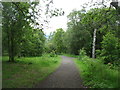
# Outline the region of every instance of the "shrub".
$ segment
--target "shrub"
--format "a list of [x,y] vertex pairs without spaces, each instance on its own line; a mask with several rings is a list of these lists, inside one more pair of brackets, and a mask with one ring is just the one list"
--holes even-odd
[[54,50],[52,50],[51,54],[50,52],[50,57],[55,57],[56,55]]
[[107,65],[104,64],[102,60],[98,59],[94,59],[84,56],[83,58],[82,56],[82,61],[80,60],[76,60],[76,63],[78,66],[79,67],[81,76],[84,82],[84,86],[85,85],[89,87],[96,88],[118,88],[120,87],[118,83],[118,82],[120,79],[119,73],[120,73],[117,69],[111,68],[113,67],[111,63],[110,63]]
[[84,48],[83,48],[79,50],[79,60],[83,60],[81,59],[86,56],[86,52]]
[[118,38],[114,37],[116,36],[110,32],[108,32],[103,38],[102,45],[101,56],[103,57],[104,61],[106,64],[109,63],[117,64],[119,61],[120,56],[119,56],[118,52],[120,51],[120,47],[118,43]]

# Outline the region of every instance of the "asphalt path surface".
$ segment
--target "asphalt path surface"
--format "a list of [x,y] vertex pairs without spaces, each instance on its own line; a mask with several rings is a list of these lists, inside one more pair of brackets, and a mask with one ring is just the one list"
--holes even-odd
[[80,77],[80,75],[75,65],[73,59],[74,61],[74,58],[65,56],[61,56],[62,60],[62,62],[59,68],[44,80],[40,83],[37,85],[36,84],[36,88],[84,88],[83,84],[82,86],[82,81]]

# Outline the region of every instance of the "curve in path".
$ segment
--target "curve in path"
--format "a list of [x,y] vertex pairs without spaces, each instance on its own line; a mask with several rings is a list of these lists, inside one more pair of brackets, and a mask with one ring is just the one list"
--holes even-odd
[[62,56],[62,62],[60,67],[53,73],[44,80],[38,85],[37,84],[36,88],[84,88],[83,84],[82,86],[82,81],[80,77],[79,73],[73,61],[74,58],[70,57]]

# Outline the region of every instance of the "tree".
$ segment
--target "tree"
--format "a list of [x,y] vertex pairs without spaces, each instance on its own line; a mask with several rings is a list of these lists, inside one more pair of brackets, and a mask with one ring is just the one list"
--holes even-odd
[[[43,50],[44,48],[44,44],[45,38],[44,34],[42,30],[43,30],[43,24],[39,24],[38,20],[38,16],[40,17],[41,14],[38,13],[38,11],[42,11],[41,8],[39,10],[35,8],[38,6],[39,2],[2,2],[3,9],[3,25],[2,23],[3,31],[3,53],[4,51],[8,52],[9,56],[9,60],[10,62],[14,62],[15,61],[14,58],[16,56],[35,56],[42,55]],[[49,6],[52,2],[52,0],[47,0],[50,3],[46,3],[46,0],[45,3],[47,8],[46,10],[46,14],[44,15],[51,17],[55,15],[52,14],[57,13],[55,16],[62,15],[63,15],[63,11],[58,9],[56,10],[49,9]],[[48,21],[43,21],[46,22]]]
[[[91,9],[86,12],[73,10],[68,16],[68,28],[65,34],[65,44],[69,53],[76,54],[78,54],[78,50],[82,49],[84,47],[86,51],[87,55],[95,57],[96,53],[95,54],[95,50],[100,50],[102,49],[102,45],[101,43],[103,39],[103,36],[106,35],[107,32],[111,32],[114,33],[115,36],[119,38],[119,21],[117,24],[118,18],[118,16],[116,10],[114,8],[110,8],[112,9],[105,7],[107,8],[102,7],[104,8],[97,8]],[[93,38],[95,35],[93,34],[96,29],[96,37],[93,40]],[[91,53],[94,52],[94,55]],[[95,40],[94,42],[92,41]]]
[[46,43],[46,48],[48,53],[49,51],[49,53],[54,51],[56,54],[60,54],[65,52],[66,49],[64,43],[64,33],[65,33],[63,29],[61,28],[60,28],[55,31],[56,32],[51,33]]
[[87,47],[91,47],[89,46],[90,44],[91,37],[89,32],[85,27],[83,23],[82,25],[82,20],[85,15],[86,14],[81,11],[77,11],[73,10],[68,16],[68,25],[67,23],[68,27],[68,28],[65,35],[65,44],[69,53],[74,54],[79,54],[79,50],[83,48],[83,46],[86,50],[90,49]]
[[23,39],[22,38],[21,47],[21,52],[18,54],[21,56],[41,56],[43,52],[44,48],[45,37],[43,31],[39,29],[28,28],[30,29],[27,31],[30,31],[25,33],[29,35],[25,35]]
[[61,27],[60,29],[57,29],[53,37],[53,42],[55,45],[56,51],[57,53],[61,53],[64,52],[65,48],[63,43],[63,39],[64,31]]
[[[7,39],[2,41],[5,42],[2,44],[7,44],[4,46],[8,46],[4,48],[3,46],[4,49],[7,48],[9,55],[9,60],[10,62],[14,62],[14,58],[18,53],[20,49],[19,47],[20,47],[21,38],[22,38],[25,28],[26,27],[30,26],[29,25],[29,22],[27,22],[27,16],[28,18],[27,14],[29,13],[28,10],[30,6],[30,4],[28,3],[16,2],[18,3],[6,2],[2,2],[3,8],[3,38],[4,36],[6,37],[2,39],[6,39],[5,38]],[[19,9],[18,7],[19,5]],[[22,12],[21,10],[22,8]]]
[[102,46],[101,56],[105,57],[104,58],[105,63],[111,63],[118,64],[120,61],[119,50],[120,52],[120,46],[117,45],[119,45],[118,42],[118,38],[116,37],[115,36],[113,33],[109,32],[103,37]]

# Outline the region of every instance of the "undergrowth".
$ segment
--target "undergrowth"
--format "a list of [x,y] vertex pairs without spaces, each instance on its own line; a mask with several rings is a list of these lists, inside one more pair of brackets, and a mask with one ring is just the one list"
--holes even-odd
[[[120,80],[120,70],[119,72],[120,68],[119,67],[115,67],[110,64],[107,64],[107,65],[103,63],[103,61],[99,59],[93,59],[88,57],[88,56],[80,54],[80,57],[79,58],[75,60],[75,62],[80,72],[80,74],[84,82],[83,82],[85,86],[87,86],[93,88],[120,88],[120,84],[119,86]],[[83,50],[82,54],[84,52]]]
[[118,87],[120,88],[119,84],[120,78],[120,72],[116,69],[110,69],[112,68],[108,65],[104,65],[102,61],[98,59],[92,59],[86,56],[85,56],[81,59],[83,60],[77,60],[79,59],[75,60],[75,61],[80,71],[81,76],[83,79],[85,85],[89,87],[96,88],[118,88]]

